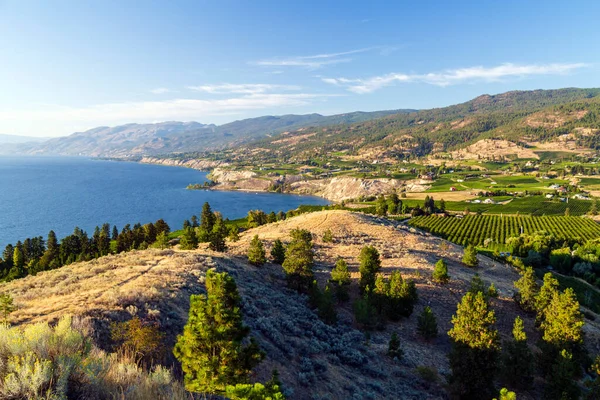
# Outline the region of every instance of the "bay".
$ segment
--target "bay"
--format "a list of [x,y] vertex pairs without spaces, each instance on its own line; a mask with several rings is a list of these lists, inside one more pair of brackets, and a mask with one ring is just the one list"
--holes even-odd
[[45,238],[50,230],[54,230],[59,238],[66,236],[77,226],[91,234],[95,226],[107,222],[121,230],[125,224],[146,223],[162,218],[170,225],[172,230],[180,229],[184,220],[194,215],[199,215],[204,202],[209,202],[214,211],[219,211],[227,218],[231,219],[244,217],[251,208],[277,212],[296,208],[302,204],[320,205],[329,204],[326,200],[316,197],[284,194],[193,190],[184,189],[189,183],[202,183],[207,180],[205,172],[184,168],[82,158],[50,157],[0,157],[0,248],[28,237],[41,236]]

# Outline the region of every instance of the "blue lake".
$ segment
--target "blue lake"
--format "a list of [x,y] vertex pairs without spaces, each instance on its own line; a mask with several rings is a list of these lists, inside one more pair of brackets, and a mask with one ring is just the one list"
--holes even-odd
[[107,222],[121,229],[125,224],[146,223],[162,218],[174,229],[180,229],[184,220],[194,215],[199,215],[204,202],[209,202],[214,210],[231,219],[244,217],[251,208],[278,212],[296,208],[302,204],[322,205],[329,202],[317,197],[267,193],[229,192],[196,190],[185,190],[189,183],[203,183],[206,179],[206,173],[192,169],[79,158],[18,157],[0,157],[0,250],[9,243],[35,236],[46,236],[52,228],[60,239],[71,233],[76,225],[91,234],[95,226]]

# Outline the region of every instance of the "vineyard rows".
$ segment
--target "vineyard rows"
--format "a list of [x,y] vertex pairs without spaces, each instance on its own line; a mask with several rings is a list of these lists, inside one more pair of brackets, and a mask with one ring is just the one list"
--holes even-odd
[[461,218],[453,217],[433,216],[421,216],[412,218],[409,223],[411,226],[419,228],[458,244],[465,245],[470,243],[481,246],[488,238],[497,244],[504,244],[507,238],[517,236],[521,233],[531,234],[540,231],[545,231],[560,239],[580,239],[584,241],[600,237],[600,225],[590,219],[571,216],[542,216],[538,217],[520,216],[474,215],[468,215]]

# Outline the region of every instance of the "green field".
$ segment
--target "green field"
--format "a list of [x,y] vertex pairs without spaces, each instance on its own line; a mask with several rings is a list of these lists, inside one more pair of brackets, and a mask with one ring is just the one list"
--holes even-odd
[[461,245],[472,244],[482,246],[486,239],[490,239],[496,244],[503,245],[507,238],[517,236],[521,233],[531,234],[538,231],[545,231],[560,239],[580,239],[584,241],[600,237],[600,225],[589,219],[577,217],[551,216],[534,217],[522,216],[517,217],[511,216],[469,215],[462,218],[435,216],[414,217],[409,221],[410,225],[427,231]]

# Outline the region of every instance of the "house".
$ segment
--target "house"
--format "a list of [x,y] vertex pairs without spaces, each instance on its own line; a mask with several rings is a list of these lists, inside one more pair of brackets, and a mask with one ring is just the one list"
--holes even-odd
[[553,184],[549,186],[550,189],[554,189],[556,190],[560,188],[560,185],[556,184]]
[[554,195],[552,194],[547,194],[544,196],[548,199],[550,199],[554,197]]
[[575,194],[573,197],[573,199],[584,200],[590,200],[590,197],[587,196],[582,194]]
[[464,180],[462,179],[457,179],[457,182],[462,183],[460,182],[464,182]]
[[495,204],[495,201],[489,198],[485,200],[482,202],[485,204]]
[[471,203],[478,204],[480,204],[482,201],[478,199],[474,199],[476,200],[472,200]]

